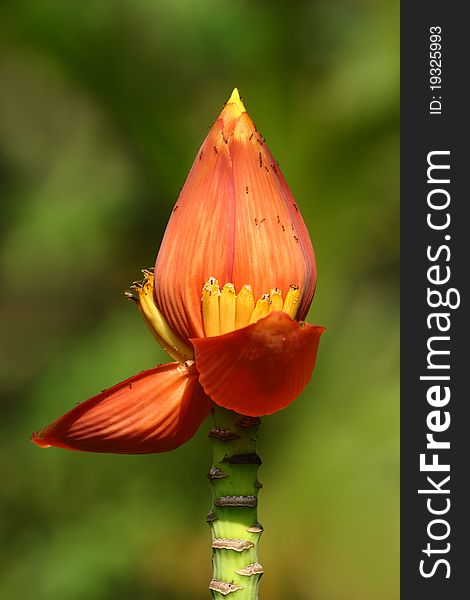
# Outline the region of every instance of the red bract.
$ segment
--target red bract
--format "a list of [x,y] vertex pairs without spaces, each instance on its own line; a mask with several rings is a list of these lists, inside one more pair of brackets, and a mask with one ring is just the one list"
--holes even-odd
[[277,164],[247,113],[236,90],[209,132],[198,153],[170,218],[155,266],[156,294],[157,303],[173,330],[182,338],[203,337],[204,332],[200,308],[201,288],[210,277],[215,277],[223,284],[230,281],[238,291],[245,284],[250,284],[255,300],[275,287],[286,293],[292,283],[299,286],[302,294],[298,317],[305,318],[314,293],[316,274],[313,248],[303,219]]
[[260,416],[272,413],[290,404],[300,393],[311,378],[322,328],[303,323],[314,294],[316,279],[315,259],[311,242],[299,210],[277,165],[235,90],[201,146],[170,218],[153,273],[144,270],[145,280],[133,286],[127,295],[135,301],[156,339],[177,362],[146,371],[84,402],[32,437],[39,446],[55,446],[86,451],[128,453],[164,452],[175,448],[190,438],[210,411],[211,401],[244,415]]

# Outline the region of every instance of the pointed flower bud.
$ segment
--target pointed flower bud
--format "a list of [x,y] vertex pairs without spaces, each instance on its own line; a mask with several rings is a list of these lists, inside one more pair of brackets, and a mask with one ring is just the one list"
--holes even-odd
[[279,289],[285,298],[291,285],[301,290],[297,315],[300,320],[305,318],[314,294],[316,275],[314,253],[308,233],[298,207],[276,162],[246,111],[236,88],[220,115],[212,126],[197,155],[170,218],[155,266],[156,296],[158,307],[165,316],[170,326],[180,338],[204,337],[204,330],[201,309],[201,290],[210,277],[216,278],[223,286],[230,281],[237,292],[245,285],[251,286],[255,302],[272,289]]

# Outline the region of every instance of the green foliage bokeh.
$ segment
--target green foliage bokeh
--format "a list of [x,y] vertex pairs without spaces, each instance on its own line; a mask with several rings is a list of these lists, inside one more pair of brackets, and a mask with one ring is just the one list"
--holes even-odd
[[206,599],[210,570],[209,532],[204,519],[211,497],[205,477],[211,459],[206,425],[193,440],[173,453],[145,457],[93,455],[35,448],[28,440],[30,433],[98,391],[166,359],[121,291],[154,261],[170,210],[206,131],[235,85],[239,87],[248,109],[284,172],[311,232],[318,261],[318,287],[308,320],[326,326],[312,383],[291,407],[264,420],[260,450],[263,459],[260,516],[266,530],[261,543],[261,560],[266,572],[261,584],[261,597],[273,600],[390,600],[398,598],[398,5],[396,0],[283,1],[253,0],[98,1],[18,0],[0,4],[0,73],[1,317],[0,600],[95,600]]

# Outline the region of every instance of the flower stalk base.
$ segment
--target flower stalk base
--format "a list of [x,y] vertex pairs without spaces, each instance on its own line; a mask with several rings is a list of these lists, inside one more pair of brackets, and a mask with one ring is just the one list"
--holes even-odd
[[213,577],[209,586],[213,600],[220,600],[228,596],[234,600],[257,600],[259,583],[263,570],[258,561],[258,542],[263,529],[257,519],[258,491],[262,487],[256,476],[262,459],[256,454],[256,445],[260,420],[256,417],[244,417],[236,413],[216,406],[213,413],[213,427],[209,433],[213,449],[213,464],[208,476],[212,489],[212,508],[207,518],[212,534],[213,562]]

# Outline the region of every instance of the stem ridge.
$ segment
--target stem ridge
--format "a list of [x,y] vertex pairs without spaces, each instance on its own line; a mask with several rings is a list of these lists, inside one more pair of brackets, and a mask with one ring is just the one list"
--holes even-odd
[[221,507],[248,507],[253,508],[257,506],[258,502],[257,497],[253,495],[248,496],[224,496],[214,499],[214,505]]

